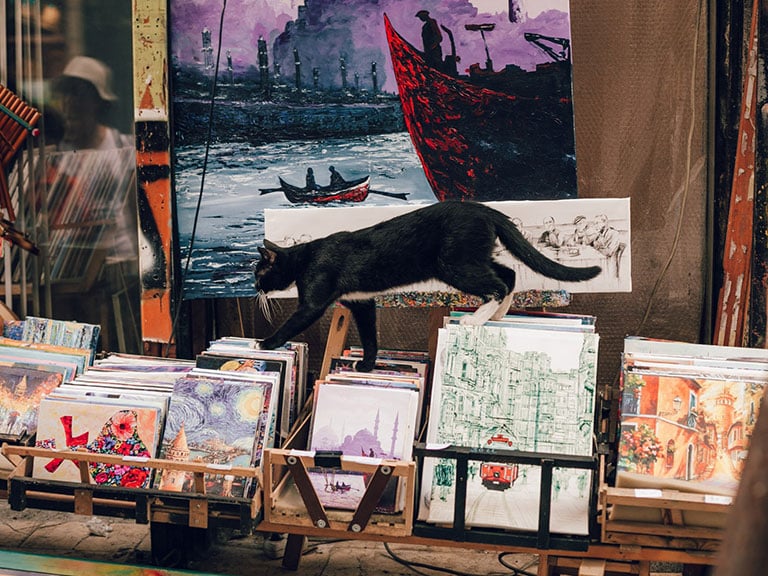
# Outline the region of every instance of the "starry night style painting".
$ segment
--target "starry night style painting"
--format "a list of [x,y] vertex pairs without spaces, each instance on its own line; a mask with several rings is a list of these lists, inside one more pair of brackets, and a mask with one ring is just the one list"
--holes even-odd
[[172,0],[170,4],[174,177],[181,257],[191,259],[184,283],[184,298],[253,296],[252,268],[257,248],[264,236],[264,209],[406,204],[419,205],[453,198],[479,201],[576,198],[576,169],[571,82],[570,14],[567,0],[228,0]]

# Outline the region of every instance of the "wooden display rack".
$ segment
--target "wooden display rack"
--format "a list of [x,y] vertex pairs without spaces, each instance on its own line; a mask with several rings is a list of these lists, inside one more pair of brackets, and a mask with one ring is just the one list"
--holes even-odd
[[[417,443],[413,449],[418,462],[422,465],[425,458],[453,459],[456,463],[456,484],[452,525],[446,526],[418,522],[414,527],[414,535],[446,540],[529,547],[538,550],[585,551],[592,540],[588,534],[581,536],[555,534],[550,531],[553,479],[554,468],[590,470],[595,473],[598,463],[595,457],[536,453],[513,450],[475,449],[460,447],[431,448],[422,443]],[[525,531],[476,528],[466,526],[468,466],[470,461],[491,462],[538,467],[542,473],[539,495],[538,529]],[[590,532],[596,532],[595,519],[590,519]],[[589,508],[594,510],[594,501]]]
[[[230,475],[255,478],[260,488],[261,476],[259,469],[251,467],[219,467],[193,462],[178,462],[161,459],[125,458],[121,456],[67,450],[57,451],[26,446],[13,446],[6,443],[2,445],[2,455],[19,461],[16,467],[7,477],[7,496],[11,509],[17,511],[31,508],[69,512],[81,515],[97,515],[113,517],[134,518],[138,524],[151,524],[152,555],[160,561],[174,553],[191,552],[194,546],[199,546],[200,534],[206,535],[213,529],[238,530],[247,534],[252,532],[261,515],[261,489],[256,489],[254,498],[208,495],[205,491],[204,475]],[[192,472],[194,478],[192,491],[183,493],[164,490],[96,485],[90,483],[88,465],[92,462],[111,464],[127,464],[161,470]],[[80,471],[80,483],[32,478],[34,457],[49,458],[53,455],[60,459],[75,461]]]
[[[28,447],[34,445],[34,436],[25,433],[19,437],[15,437],[8,435],[0,435],[0,442],[7,445]],[[8,499],[8,479],[13,470],[11,469],[0,469],[0,498]],[[16,469],[23,459],[16,455],[8,455],[6,458],[0,457],[7,461],[6,466],[9,465]]]
[[[295,450],[265,450],[264,485],[264,520],[258,529],[276,532],[288,532],[297,527],[314,527],[318,535],[335,538],[347,538],[350,533],[365,533],[386,536],[406,536],[411,534],[413,522],[413,508],[415,489],[415,463],[392,460],[382,460],[376,463],[363,461],[356,458]],[[309,478],[308,469],[314,467],[370,474],[370,480],[356,511],[326,510]],[[373,511],[391,478],[404,478],[405,507],[402,512],[394,514],[378,514]],[[280,479],[278,470],[286,472]]]
[[[620,576],[626,574],[649,576],[651,562],[672,562],[687,565],[686,574],[696,574],[717,563],[716,551],[705,546],[662,546],[662,541],[650,539],[621,542],[616,535],[619,524],[611,523],[609,510],[621,493],[604,485],[603,466],[599,464],[598,527],[594,528],[595,533],[586,538],[562,539],[549,533],[547,523],[540,519],[540,526],[547,528],[522,536],[503,531],[489,531],[466,529],[461,520],[452,527],[427,525],[421,522],[413,522],[413,531],[409,532],[406,525],[387,528],[373,521],[361,526],[359,530],[353,529],[349,511],[341,520],[331,515],[337,511],[327,511],[327,522],[319,514],[311,492],[307,498],[295,488],[290,502],[277,489],[277,476],[273,475],[275,465],[284,469],[291,451],[265,451],[264,496],[264,521],[256,527],[259,531],[284,533],[288,534],[283,566],[291,570],[298,570],[305,537],[309,536],[482,550],[539,555],[538,576],[573,574],[581,576]],[[347,309],[337,306],[333,312],[320,378],[327,374],[332,357],[340,354],[345,346],[351,315]],[[468,459],[479,457],[476,453],[463,449],[428,450],[426,446],[417,444],[414,452],[417,458],[436,455],[456,458],[464,470]],[[437,330],[449,308],[433,309],[430,318],[430,354],[434,358]],[[556,458],[549,454],[542,459],[535,455],[520,453],[502,456],[544,466],[550,471]],[[561,464],[594,470],[597,465],[592,458],[567,457]],[[298,451],[293,451],[296,460],[294,469],[314,464]],[[494,450],[486,450],[479,458],[499,459]],[[462,504],[458,503],[459,512],[455,518],[464,518]],[[406,505],[412,508],[416,501],[413,497]],[[318,520],[326,522],[321,528]]]

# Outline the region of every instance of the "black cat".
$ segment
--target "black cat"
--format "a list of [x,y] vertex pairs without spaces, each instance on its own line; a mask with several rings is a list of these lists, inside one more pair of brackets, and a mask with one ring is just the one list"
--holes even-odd
[[597,266],[578,268],[565,266],[546,257],[527,241],[506,215],[481,203],[446,201],[432,204],[360,230],[339,232],[285,249],[265,239],[263,248],[259,248],[261,258],[255,269],[255,285],[260,298],[272,291],[285,289],[295,284],[298,291],[298,308],[276,332],[261,342],[263,348],[272,349],[280,346],[312,325],[338,299],[349,308],[357,325],[364,354],[356,370],[369,371],[373,368],[378,348],[374,296],[407,289],[414,284],[437,279],[460,291],[480,297],[484,302],[473,315],[464,317],[463,322],[479,325],[490,319],[499,319],[508,311],[515,282],[515,271],[494,259],[503,248],[537,273],[561,281],[585,281],[598,275],[602,269]]

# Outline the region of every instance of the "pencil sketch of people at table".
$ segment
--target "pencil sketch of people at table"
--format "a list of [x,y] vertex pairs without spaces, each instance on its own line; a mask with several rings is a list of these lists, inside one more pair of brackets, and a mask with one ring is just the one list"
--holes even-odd
[[616,275],[619,276],[620,270],[620,262],[623,254],[626,248],[626,243],[622,241],[621,235],[619,231],[608,223],[608,218],[606,214],[598,214],[594,220],[594,226],[596,230],[596,234],[591,243],[592,247],[594,248],[604,256],[615,261],[616,267]]
[[578,215],[573,219],[574,231],[566,240],[566,244],[570,246],[579,246],[590,245],[597,235],[597,228],[583,215]]
[[559,230],[556,226],[554,218],[550,216],[548,216],[543,219],[544,229],[537,242],[544,247],[558,249],[563,245],[564,241]]
[[522,221],[519,217],[515,217],[511,219],[512,224],[520,231],[523,236],[529,243],[533,243],[533,237],[529,230],[525,229]]

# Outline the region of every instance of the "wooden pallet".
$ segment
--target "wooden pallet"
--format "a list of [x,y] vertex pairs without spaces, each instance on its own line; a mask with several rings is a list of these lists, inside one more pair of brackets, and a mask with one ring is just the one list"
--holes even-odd
[[[250,532],[261,515],[261,491],[257,489],[253,498],[206,495],[204,477],[208,475],[231,475],[254,478],[261,486],[261,473],[256,467],[224,467],[192,462],[178,462],[161,459],[125,458],[121,456],[68,450],[53,450],[26,446],[15,446],[4,443],[1,453],[8,458],[19,459],[16,468],[7,475],[7,497],[12,510],[34,508],[72,512],[83,515],[100,515],[135,518],[138,523],[156,522],[205,529],[211,526],[232,528]],[[184,493],[144,488],[129,488],[91,484],[87,465],[93,462],[116,465],[128,463],[158,470],[173,470],[193,473],[193,490]],[[52,453],[58,458],[76,461],[80,471],[80,482],[71,482],[39,479],[31,476],[34,457],[50,458]]]
[[[353,534],[362,534],[398,537],[409,536],[412,530],[415,482],[415,463],[392,460],[361,459],[343,456],[332,456],[326,459],[319,453],[297,450],[265,450],[264,467],[264,521],[258,528],[263,531],[282,532],[296,531],[321,535],[332,538],[346,538]],[[320,501],[307,473],[307,469],[320,466],[371,475],[356,511],[326,509]],[[404,478],[405,506],[402,512],[391,514],[375,513],[374,509],[391,478]]]
[[607,544],[633,545],[669,549],[716,552],[723,539],[725,518],[731,508],[730,497],[684,492],[666,489],[619,488],[602,485],[599,492],[601,542]]

